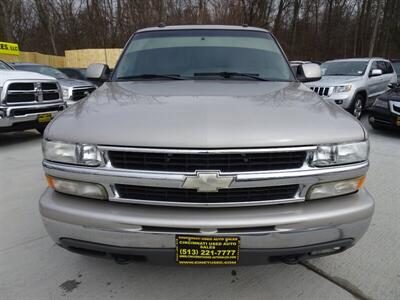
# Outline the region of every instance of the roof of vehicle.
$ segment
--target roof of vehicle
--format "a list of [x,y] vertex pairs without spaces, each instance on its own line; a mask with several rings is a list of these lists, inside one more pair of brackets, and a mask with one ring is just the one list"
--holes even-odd
[[18,66],[23,65],[27,65],[27,66],[31,65],[42,66],[47,66],[47,65],[35,63],[19,62],[15,62],[11,64]]
[[334,59],[326,61],[326,62],[339,61],[367,61],[365,62],[372,60],[381,60],[388,61],[387,59],[379,57],[373,57],[369,58],[352,58],[338,59]]
[[246,26],[246,25],[241,26],[225,25],[174,25],[172,26],[166,26],[150,27],[137,30],[136,32],[158,31],[163,30],[190,30],[194,29],[200,30],[198,29],[219,30],[248,30],[253,31],[270,32],[267,30],[262,28]]

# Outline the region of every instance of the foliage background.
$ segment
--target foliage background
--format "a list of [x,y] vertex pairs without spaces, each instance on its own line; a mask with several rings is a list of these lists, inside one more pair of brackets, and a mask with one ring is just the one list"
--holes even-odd
[[326,60],[331,58],[377,56],[393,58],[400,58],[400,0],[395,0],[0,0],[0,40],[19,43],[21,50],[57,55],[63,55],[66,49],[101,48],[122,48],[133,32],[139,28],[158,25],[161,21],[168,25],[177,24],[228,24],[257,26],[269,29],[276,35],[290,59]]

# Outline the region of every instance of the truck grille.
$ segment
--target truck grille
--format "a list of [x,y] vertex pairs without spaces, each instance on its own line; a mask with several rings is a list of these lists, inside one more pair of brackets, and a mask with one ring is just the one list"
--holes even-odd
[[330,88],[328,87],[310,87],[311,91],[312,89],[313,91],[321,96],[329,96],[330,94]]
[[42,102],[59,100],[60,96],[58,87],[57,83],[53,82],[15,82],[8,85],[6,89],[6,93],[5,102],[9,104],[22,104],[27,103]]
[[72,99],[73,101],[77,101],[84,98],[94,91],[97,88],[89,86],[84,86],[86,87],[79,87],[73,88],[72,95]]
[[120,198],[152,201],[190,203],[200,203],[205,204],[210,203],[224,203],[251,202],[286,199],[291,199],[295,197],[299,189],[299,185],[272,186],[268,187],[243,188],[225,189],[221,189],[217,192],[197,192],[196,190],[188,189],[182,189],[158,187],[135,186],[120,184],[116,184],[115,188]]
[[193,172],[197,170],[219,170],[222,172],[244,172],[257,171],[282,170],[300,168],[304,164],[307,155],[307,151],[279,152],[251,153],[210,154],[195,154],[155,153],[137,152],[109,151],[108,156],[112,166],[116,168],[138,170],[160,171],[179,172]]

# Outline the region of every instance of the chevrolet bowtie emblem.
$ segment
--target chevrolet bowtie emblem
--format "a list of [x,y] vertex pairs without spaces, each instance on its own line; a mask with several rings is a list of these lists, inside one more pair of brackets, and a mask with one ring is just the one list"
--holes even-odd
[[182,187],[186,189],[197,189],[198,192],[218,192],[219,189],[224,189],[229,188],[234,179],[234,176],[221,176],[218,171],[205,171],[203,172],[196,172],[196,176],[187,176],[184,182]]

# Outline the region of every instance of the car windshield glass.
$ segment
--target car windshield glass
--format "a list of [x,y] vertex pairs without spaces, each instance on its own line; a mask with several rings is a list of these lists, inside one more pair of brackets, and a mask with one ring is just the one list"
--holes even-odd
[[12,70],[12,68],[10,67],[5,63],[1,61],[0,62],[0,70]]
[[[127,47],[114,73],[114,80],[172,80],[178,78],[184,79],[231,80],[257,80],[256,76],[266,80],[283,81],[294,81],[293,75],[286,60],[277,44],[270,34],[266,32],[246,30],[161,30],[137,33]],[[249,77],[248,74],[257,74]]]
[[325,76],[362,76],[365,72],[368,62],[366,61],[334,61],[330,62],[322,63],[321,67],[322,75]]
[[35,72],[45,75],[54,77],[58,79],[66,79],[69,77],[57,69],[48,66],[38,65],[16,65],[16,69],[21,70]]
[[397,62],[392,62],[392,64],[396,73],[398,74],[396,75],[400,75],[400,61],[395,61]]

